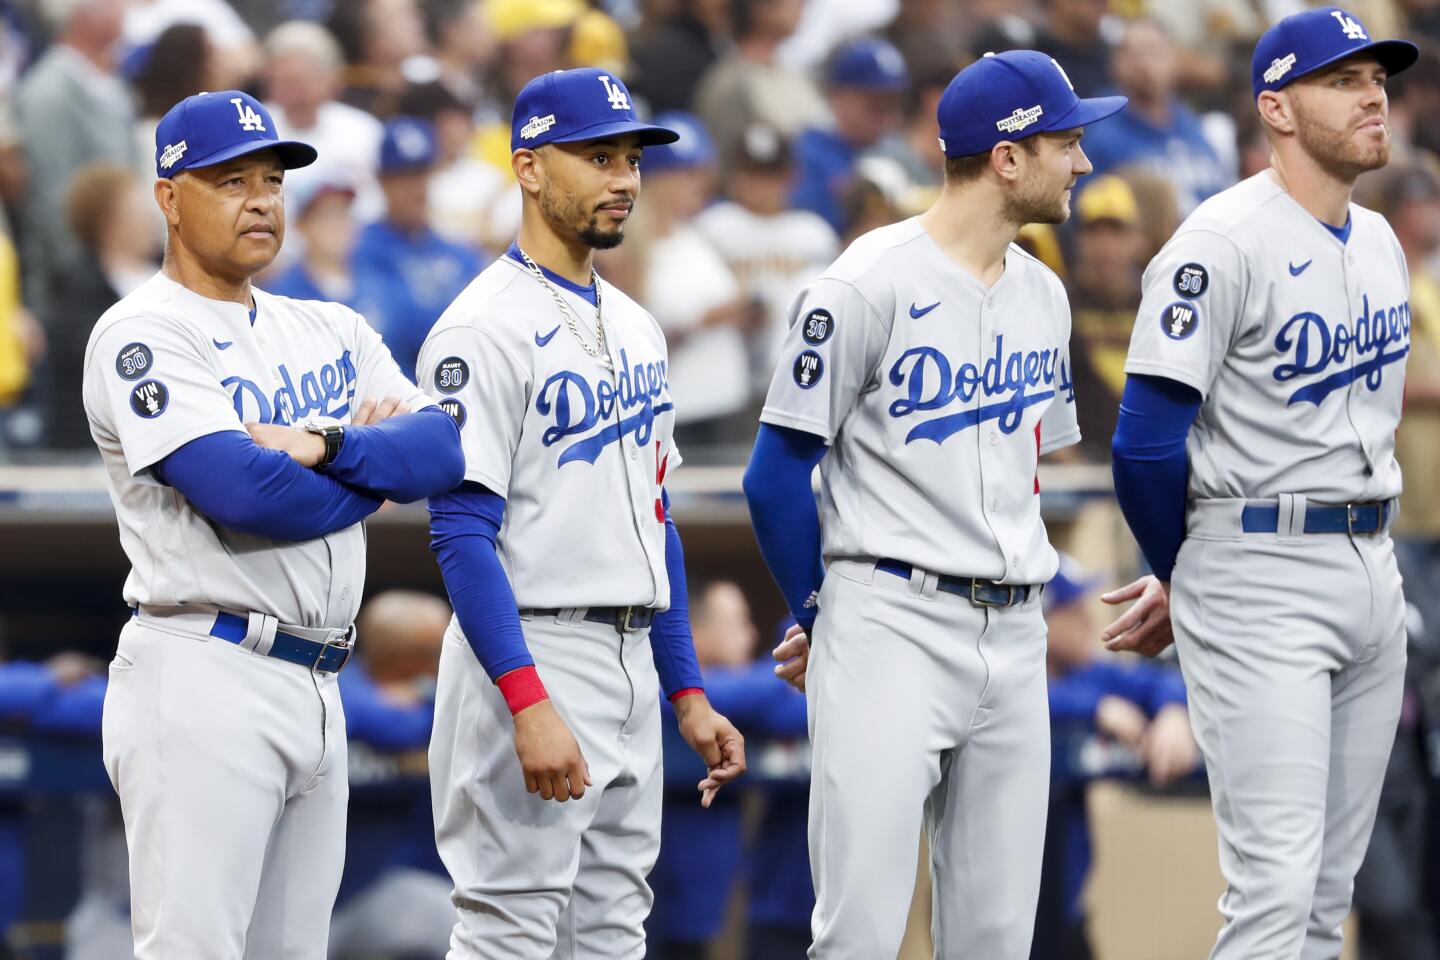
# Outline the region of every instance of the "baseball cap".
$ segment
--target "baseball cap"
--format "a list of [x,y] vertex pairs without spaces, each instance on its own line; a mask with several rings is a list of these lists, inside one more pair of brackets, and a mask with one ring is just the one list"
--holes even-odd
[[1084,599],[1092,591],[1098,587],[1100,579],[1087,573],[1074,558],[1062,552],[1059,556],[1059,566],[1056,573],[1046,586],[1042,596],[1042,609],[1047,612],[1069,606]]
[[662,173],[671,170],[687,169],[709,165],[715,160],[715,149],[712,139],[699,117],[683,111],[671,111],[659,114],[654,119],[657,124],[675,131],[680,136],[674,143],[655,145],[646,149],[641,165],[642,174]]
[[1122,178],[1112,175],[1102,175],[1089,182],[1076,200],[1076,213],[1082,225],[1106,221],[1112,221],[1131,226],[1138,225],[1140,220],[1138,204],[1132,189]]
[[865,89],[878,92],[900,92],[909,86],[909,74],[905,60],[899,50],[886,40],[875,38],[862,38],[840,48],[831,60],[828,76],[829,86]]
[[1277,22],[1259,38],[1252,59],[1252,86],[1255,97],[1265,90],[1279,90],[1294,80],[1361,52],[1371,52],[1390,74],[1399,73],[1413,65],[1419,56],[1419,49],[1415,44],[1402,40],[1371,41],[1362,22],[1352,14],[1339,7],[1323,7],[1291,15]]
[[290,169],[307,166],[317,159],[317,151],[310,145],[297,141],[280,139],[269,111],[257,100],[239,89],[191,95],[173,106],[158,123],[155,134],[157,178],[169,178],[185,170],[210,166],[265,149],[275,149],[283,168]]
[[385,124],[379,155],[378,171],[381,175],[414,171],[434,166],[438,157],[438,148],[435,127],[429,121],[415,117],[400,116],[392,119]]
[[745,128],[735,147],[733,158],[734,165],[755,170],[784,171],[792,165],[792,150],[784,134],[776,128],[767,124],[756,122]]
[[1086,126],[1119,112],[1129,100],[1123,96],[1079,99],[1059,63],[1047,54],[1031,50],[1014,50],[1001,53],[988,53],[956,75],[943,92],[937,110],[942,150],[948,158],[986,153],[999,142],[1017,140],[1050,130],[1067,130]]
[[638,121],[628,90],[620,79],[609,72],[595,68],[579,68],[543,74],[527,83],[517,96],[512,115],[511,151],[523,148],[531,149],[547,143],[585,141],[631,133],[638,133],[644,146],[676,142],[680,134],[667,128]]

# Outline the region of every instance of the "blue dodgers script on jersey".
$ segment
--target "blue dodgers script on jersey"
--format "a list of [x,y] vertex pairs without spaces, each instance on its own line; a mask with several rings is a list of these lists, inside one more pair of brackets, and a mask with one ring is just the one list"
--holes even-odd
[[[1059,388],[1067,392],[1066,402],[1073,402],[1073,389],[1063,363],[1059,363],[1059,351],[1049,350],[1004,353],[1004,335],[996,339],[994,354],[986,359],[982,367],[967,361],[952,371],[951,361],[940,350],[927,346],[914,347],[901,354],[888,373],[891,385],[906,387],[906,398],[893,401],[887,411],[896,420],[920,411],[939,410],[957,403],[968,403],[976,397],[1004,399],[919,423],[908,432],[905,443],[928,439],[940,444],[959,431],[994,419],[1002,433],[1012,434],[1021,426],[1026,408],[1054,398],[1058,365],[1060,376]],[[1025,391],[1043,386],[1049,389]]]
[[608,380],[600,380],[594,386],[580,374],[565,369],[549,377],[538,392],[535,409],[541,416],[553,417],[554,423],[542,433],[542,444],[549,448],[565,438],[587,433],[614,415],[617,401],[622,414],[640,408],[636,412],[565,448],[560,455],[557,467],[576,460],[594,464],[606,446],[633,432],[637,445],[647,446],[651,438],[655,416],[674,408],[668,398],[662,403],[654,402],[668,393],[667,364],[663,361],[630,365],[624,348],[620,352],[620,373],[617,386]]
[[350,351],[346,350],[333,363],[322,365],[319,370],[301,374],[298,390],[290,372],[285,364],[278,364],[277,371],[282,385],[270,399],[254,381],[238,376],[227,377],[221,381],[222,386],[231,390],[235,409],[242,422],[278,423],[289,424],[312,415],[342,418],[348,415],[357,384],[357,372],[351,359]]
[[1274,339],[1275,347],[1282,352],[1293,352],[1293,362],[1278,364],[1272,373],[1276,381],[1283,382],[1299,377],[1322,374],[1333,366],[1349,363],[1347,367],[1301,387],[1290,396],[1287,406],[1306,401],[1319,406],[1330,393],[1363,378],[1367,389],[1377,391],[1383,382],[1383,367],[1404,360],[1410,350],[1411,311],[1408,302],[1370,312],[1368,294],[1362,297],[1362,314],[1349,325],[1341,321],[1332,327],[1319,313],[1307,312],[1296,314],[1283,324]]

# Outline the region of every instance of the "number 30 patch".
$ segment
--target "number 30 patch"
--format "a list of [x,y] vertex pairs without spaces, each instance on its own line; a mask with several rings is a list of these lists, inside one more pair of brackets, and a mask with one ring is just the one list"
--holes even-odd
[[806,343],[817,346],[824,343],[834,334],[834,316],[826,309],[816,309],[809,312],[802,321],[802,337]]

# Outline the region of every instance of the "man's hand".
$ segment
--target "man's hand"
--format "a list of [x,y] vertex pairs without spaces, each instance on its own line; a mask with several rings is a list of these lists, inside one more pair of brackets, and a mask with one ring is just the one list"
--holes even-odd
[[325,453],[325,442],[323,437],[300,428],[286,425],[250,422],[245,425],[255,443],[262,447],[284,452],[302,466],[313,469],[321,462]]
[[1097,730],[1107,736],[1139,753],[1142,749],[1149,721],[1144,712],[1130,701],[1114,695],[1107,695],[1102,698],[1097,707],[1095,721]]
[[1156,656],[1174,641],[1169,612],[1170,584],[1150,575],[1133,582],[1124,587],[1101,595],[1102,601],[1115,606],[1130,600],[1136,601],[1129,609],[1102,632],[1101,638],[1106,648],[1112,652],[1131,651],[1150,657]]
[[356,426],[372,425],[383,421],[391,417],[411,412],[409,407],[396,396],[387,396],[378,403],[372,399],[365,400],[355,412],[351,419],[351,425]]
[[1198,763],[1198,749],[1193,737],[1186,707],[1179,704],[1170,704],[1157,714],[1147,730],[1141,752],[1147,768],[1151,782],[1157,786],[1163,786],[1190,773]]
[[775,674],[802,692],[804,692],[810,645],[808,636],[802,627],[797,624],[790,627],[781,643],[772,652],[772,657],[781,664],[775,668]]
[[543,799],[562,802],[583,797],[587,786],[592,783],[587,764],[576,739],[549,699],[534,703],[514,716],[515,747],[524,775],[527,792],[540,794]]
[[720,787],[741,775],[746,769],[743,737],[729,720],[714,710],[704,694],[692,694],[682,697],[673,704],[682,736],[708,766],[707,777],[697,785],[701,793],[701,806],[708,808]]

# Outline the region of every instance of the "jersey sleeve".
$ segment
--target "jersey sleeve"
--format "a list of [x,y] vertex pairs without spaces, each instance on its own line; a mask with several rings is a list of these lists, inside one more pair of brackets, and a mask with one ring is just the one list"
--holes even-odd
[[1165,377],[1193,387],[1205,397],[1233,343],[1242,331],[1245,294],[1249,283],[1245,258],[1232,240],[1218,233],[1198,228],[1179,232],[1148,265],[1143,278],[1143,292],[1124,372]]
[[470,324],[456,324],[433,330],[421,348],[416,368],[422,384],[459,425],[465,460],[465,480],[481,484],[502,497],[508,496],[513,462],[530,396],[530,374],[496,341]]
[[189,441],[220,431],[245,431],[233,400],[201,347],[174,322],[161,317],[134,317],[113,323],[95,337],[87,361],[83,386],[86,409],[92,419],[111,428],[121,444],[131,476],[138,475]]
[[877,310],[854,285],[835,278],[822,277],[804,290],[790,306],[790,323],[760,418],[762,422],[808,432],[832,441],[862,390],[868,385],[885,349],[888,329]]
[[1073,369],[1070,358],[1070,350],[1068,343],[1060,349],[1056,367],[1056,382],[1054,398],[1043,414],[1039,426],[1038,453],[1043,455],[1079,442],[1081,438],[1073,382]]
[[378,332],[359,314],[355,314],[354,345],[355,343],[357,390],[352,415],[361,403],[367,400],[379,402],[389,396],[399,397],[412,411],[436,404],[423,388],[410,381],[401,370]]

